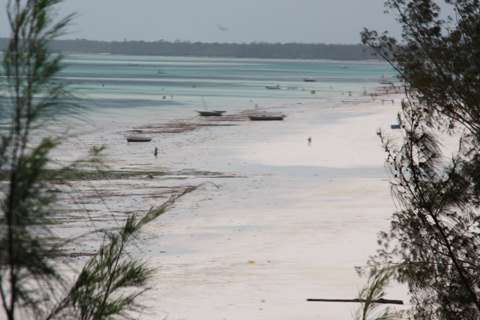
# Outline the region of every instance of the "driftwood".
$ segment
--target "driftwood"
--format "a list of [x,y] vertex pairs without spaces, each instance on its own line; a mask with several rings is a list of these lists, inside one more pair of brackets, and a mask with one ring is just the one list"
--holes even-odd
[[[354,303],[363,303],[367,301],[364,299],[307,299],[307,301],[318,302],[335,302]],[[392,304],[403,305],[403,301],[401,300],[381,299],[377,299],[379,300],[375,300],[371,301],[374,303],[383,304]]]

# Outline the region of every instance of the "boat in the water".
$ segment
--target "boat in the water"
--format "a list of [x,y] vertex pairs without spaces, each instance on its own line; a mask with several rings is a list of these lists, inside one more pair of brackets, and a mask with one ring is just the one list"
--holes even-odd
[[278,115],[266,114],[260,114],[258,115],[250,115],[249,118],[252,121],[279,121],[284,120],[284,119],[286,116],[282,114]]
[[221,116],[227,111],[219,110],[213,110],[211,111],[196,111],[198,112],[200,116]]
[[380,80],[380,84],[388,85],[392,85],[394,83],[388,78],[387,73],[388,69],[385,69],[385,70]]
[[150,137],[146,136],[132,135],[128,135],[130,136],[126,136],[127,142],[149,142],[153,139]]
[[303,81],[306,82],[316,82],[316,79],[311,77],[307,77],[309,78],[304,78]]

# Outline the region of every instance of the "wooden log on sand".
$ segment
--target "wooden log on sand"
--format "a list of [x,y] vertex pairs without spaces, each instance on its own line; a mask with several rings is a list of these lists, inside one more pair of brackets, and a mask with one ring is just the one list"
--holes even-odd
[[[307,301],[320,302],[334,302],[353,303],[363,303],[367,301],[364,299],[307,299]],[[379,300],[375,300],[371,301],[374,303],[383,304],[392,304],[403,305],[403,301],[401,300],[381,299],[377,299]]]

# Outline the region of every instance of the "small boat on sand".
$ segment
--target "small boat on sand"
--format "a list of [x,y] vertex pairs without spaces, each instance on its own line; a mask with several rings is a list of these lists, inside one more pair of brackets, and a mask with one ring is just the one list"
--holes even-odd
[[316,82],[316,79],[315,79],[311,77],[307,77],[309,78],[304,78],[303,81],[306,82]]
[[221,116],[227,111],[219,110],[213,110],[211,111],[196,111],[198,112],[200,116]]
[[282,114],[280,115],[262,114],[260,115],[250,115],[249,118],[252,121],[279,121],[283,120],[286,116]]
[[264,87],[267,89],[274,90],[279,90],[280,88],[280,86],[278,85],[274,85],[276,86],[268,86]]
[[128,135],[130,136],[126,136],[127,142],[149,142],[153,139],[150,137],[146,136],[132,135]]
[[203,97],[201,97],[203,106],[205,110],[201,111],[196,110],[198,112],[200,116],[208,117],[209,116],[221,116],[227,111],[219,110],[207,110],[207,106],[205,101]]

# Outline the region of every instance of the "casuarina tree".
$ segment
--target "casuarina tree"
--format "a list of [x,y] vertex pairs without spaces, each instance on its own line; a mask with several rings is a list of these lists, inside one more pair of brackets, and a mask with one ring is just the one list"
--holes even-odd
[[58,178],[62,170],[51,168],[49,154],[60,142],[60,136],[48,136],[44,133],[58,114],[73,116],[76,106],[68,84],[57,76],[62,68],[62,55],[51,51],[49,45],[50,41],[62,34],[72,19],[72,14],[60,20],[55,18],[56,8],[62,0],[9,0],[5,10],[11,30],[10,42],[4,53],[0,79],[0,303],[4,319],[109,319],[120,316],[126,318],[139,308],[136,298],[146,290],[146,283],[153,271],[144,263],[129,256],[128,247],[142,226],[162,214],[178,197],[193,189],[188,187],[181,193],[173,197],[160,207],[149,211],[142,217],[133,214],[127,218],[123,227],[103,232],[104,236],[98,251],[89,258],[76,277],[65,277],[65,269],[60,269],[58,257],[62,252],[62,245],[71,240],[58,237],[52,230],[59,213],[55,189],[50,182]]
[[405,97],[397,120],[401,126],[400,137],[393,137],[386,132],[379,132],[387,154],[387,164],[392,173],[392,191],[399,209],[392,216],[390,231],[381,233],[379,238],[380,248],[377,255],[369,261],[378,269],[386,268],[393,270],[395,278],[408,286],[415,319],[480,319],[480,227],[479,223],[480,181],[480,2],[472,0],[446,0],[441,3],[429,0],[388,0],[385,7],[396,16],[402,28],[401,39],[396,39],[387,32],[380,34],[376,31],[366,30],[362,31],[362,41],[390,63],[405,86]]

